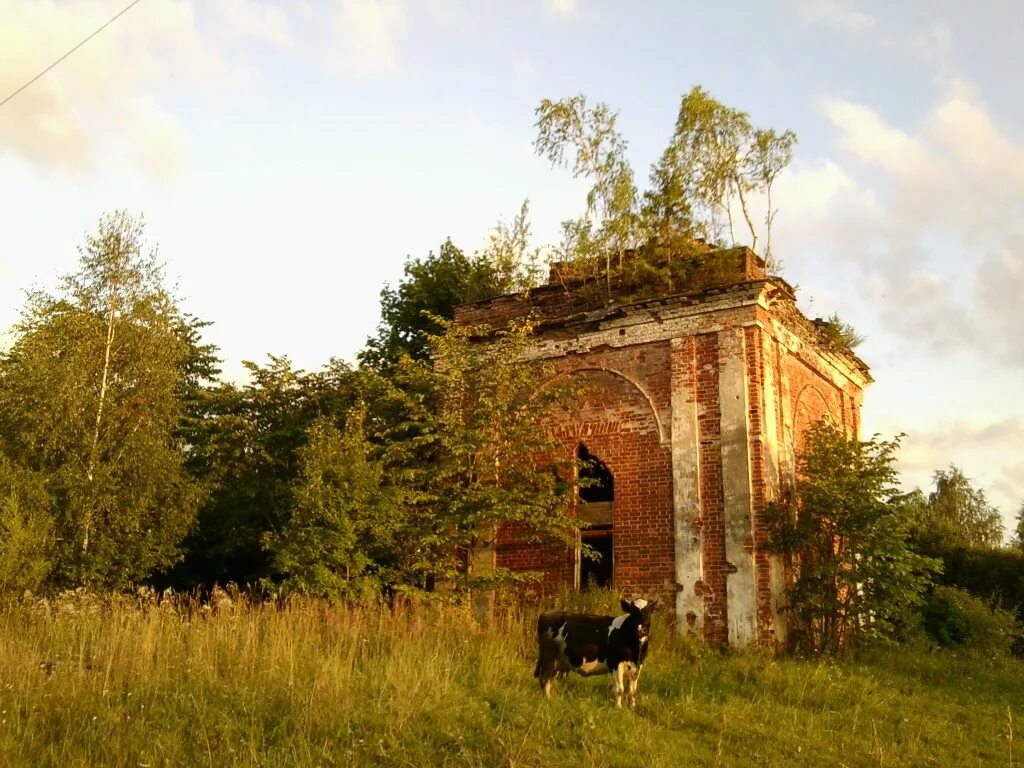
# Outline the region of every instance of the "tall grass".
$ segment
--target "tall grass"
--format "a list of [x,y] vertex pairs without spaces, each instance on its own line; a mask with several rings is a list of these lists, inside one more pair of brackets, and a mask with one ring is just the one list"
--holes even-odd
[[282,607],[237,601],[212,612],[187,601],[98,600],[82,594],[47,604],[17,604],[0,608],[0,766],[425,766],[676,766],[1011,766],[1012,724],[1024,707],[1024,669],[1015,661],[959,660],[945,654],[882,652],[848,663],[778,659],[759,653],[725,654],[688,644],[657,623],[635,713],[612,708],[608,677],[559,680],[554,701],[543,701],[533,676],[535,610],[499,609],[486,627],[478,625],[469,609],[447,606],[354,609],[297,600]]

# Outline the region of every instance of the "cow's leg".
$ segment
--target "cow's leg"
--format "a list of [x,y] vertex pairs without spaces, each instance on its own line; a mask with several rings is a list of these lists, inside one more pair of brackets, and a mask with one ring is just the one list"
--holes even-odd
[[615,703],[616,708],[621,708],[624,691],[625,665],[620,663],[612,671],[612,684]]
[[552,677],[544,677],[541,681],[541,688],[544,698],[550,700],[552,697]]
[[636,695],[641,668],[630,665],[627,681],[627,690],[631,709],[635,709],[636,705]]
[[539,641],[539,654],[535,673],[544,697],[548,699],[552,698],[552,681],[558,674],[558,647],[551,640],[543,639]]

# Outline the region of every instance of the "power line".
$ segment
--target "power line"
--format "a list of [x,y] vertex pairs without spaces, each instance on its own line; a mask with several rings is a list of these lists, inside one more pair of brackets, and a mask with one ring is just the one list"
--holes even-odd
[[91,34],[76,45],[66,53],[34,77],[12,93],[0,103],[0,108],[8,102],[43,76],[80,48],[91,39],[108,26],[133,7],[138,4],[142,0],[135,0],[123,9]]

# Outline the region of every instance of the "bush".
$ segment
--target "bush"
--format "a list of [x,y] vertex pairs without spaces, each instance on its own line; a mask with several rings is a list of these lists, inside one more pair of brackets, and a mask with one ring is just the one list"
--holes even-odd
[[35,473],[15,467],[0,456],[0,594],[19,594],[27,590],[35,592],[45,585],[53,566],[54,522],[49,506],[49,497],[41,480]]
[[[996,604],[1015,613],[1019,621],[1024,622],[1024,552],[1012,549],[994,549],[974,547],[956,547],[938,548],[924,548],[923,553],[941,558],[943,565],[942,571],[935,579],[937,584],[963,589],[990,604]],[[1024,656],[1024,634],[1017,639],[1013,651],[1016,656]]]
[[962,588],[983,599],[998,600],[1000,604],[1008,608],[1018,608],[1024,605],[1024,552],[1011,549],[995,549],[968,547],[951,547],[947,548],[936,548],[924,553],[943,559],[943,571],[936,581],[944,585]]
[[798,457],[795,496],[769,506],[766,516],[771,537],[766,548],[784,557],[794,576],[787,591],[785,607],[790,618],[787,642],[791,651],[832,654],[866,640],[897,639],[919,603],[939,562],[912,550],[908,541],[916,510],[900,490],[895,465],[899,437],[891,441],[851,439],[833,424],[819,420],[804,432],[804,446]]
[[1016,620],[1014,612],[987,603],[964,589],[937,585],[921,607],[922,627],[929,638],[942,647],[955,647],[992,656],[1007,654],[1021,630]]

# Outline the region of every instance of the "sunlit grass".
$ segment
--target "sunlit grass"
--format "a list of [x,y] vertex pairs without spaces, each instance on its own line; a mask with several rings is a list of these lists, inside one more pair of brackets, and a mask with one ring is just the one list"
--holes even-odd
[[844,662],[775,659],[761,653],[723,654],[674,639],[661,616],[640,687],[640,703],[635,713],[612,708],[608,677],[559,680],[554,701],[543,701],[533,676],[535,611],[499,610],[488,627],[479,627],[468,609],[444,606],[357,610],[301,601],[281,607],[240,602],[214,613],[183,602],[162,606],[150,601],[97,601],[81,597],[56,605],[16,605],[0,609],[0,765],[21,766],[257,766],[371,765],[536,766],[995,766],[1024,765],[1024,748],[1013,745],[1010,727],[1024,710],[1024,668],[1016,661],[959,660],[949,655],[891,650]]

